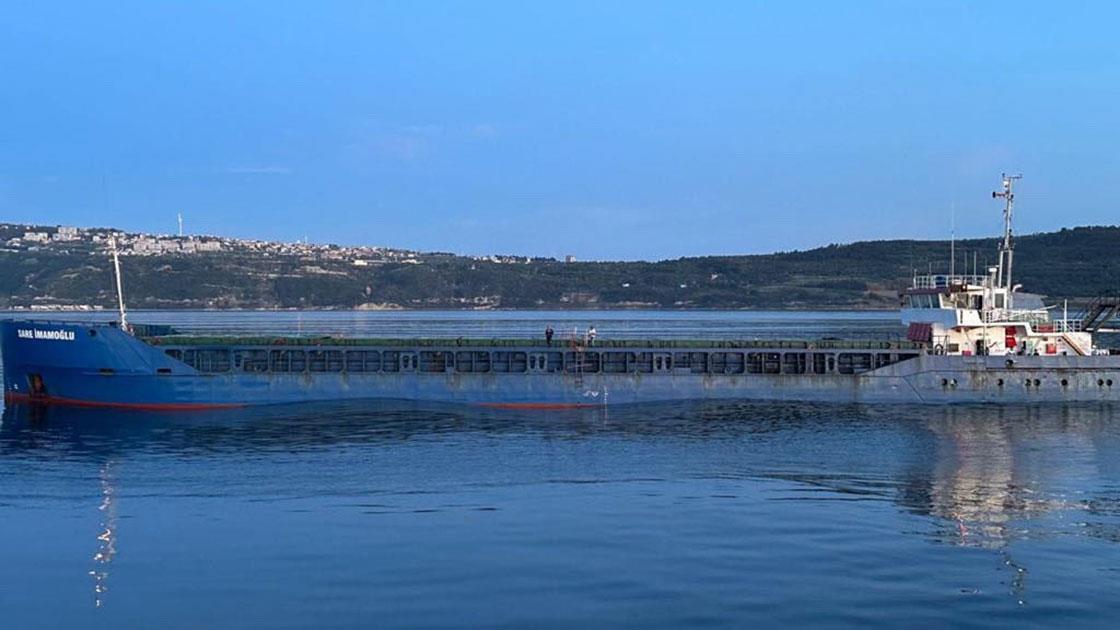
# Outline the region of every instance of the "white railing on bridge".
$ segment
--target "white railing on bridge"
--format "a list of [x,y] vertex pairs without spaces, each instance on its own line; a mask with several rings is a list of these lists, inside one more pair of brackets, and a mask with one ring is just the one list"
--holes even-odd
[[913,280],[913,288],[923,289],[944,288],[951,286],[969,285],[978,286],[983,285],[987,279],[987,276],[980,275],[944,274],[927,274],[925,275],[915,276]]
[[1031,325],[1035,332],[1057,332],[1061,333],[1080,332],[1082,328],[1082,321],[1078,319],[1052,319],[1048,310],[1044,309],[1028,310],[1017,310],[993,309],[983,312],[983,321],[988,324],[1003,323],[1027,323]]

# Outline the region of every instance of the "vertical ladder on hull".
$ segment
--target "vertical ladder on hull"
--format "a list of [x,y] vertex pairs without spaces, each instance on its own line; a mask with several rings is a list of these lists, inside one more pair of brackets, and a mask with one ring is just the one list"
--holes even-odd
[[574,375],[574,383],[577,389],[582,389],[584,384],[583,374],[584,370],[584,350],[582,345],[574,337],[571,342],[571,346],[575,357],[575,363],[571,370]]

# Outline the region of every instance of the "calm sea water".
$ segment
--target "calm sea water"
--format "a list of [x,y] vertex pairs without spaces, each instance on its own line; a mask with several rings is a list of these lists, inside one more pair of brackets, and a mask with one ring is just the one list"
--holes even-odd
[[[1120,611],[1120,418],[1110,406],[908,407],[744,403],[655,405],[565,412],[516,412],[349,402],[197,414],[154,414],[61,409],[6,408],[0,428],[0,606],[4,628],[63,627],[807,627],[977,627],[1028,626],[1113,627]],[[600,335],[695,331],[766,337],[781,319],[775,314],[661,314],[595,314]],[[350,314],[364,330],[456,331],[466,326],[494,335],[538,329],[541,321],[584,323],[586,315]],[[795,324],[808,336],[896,330],[888,315],[798,314]],[[179,323],[215,327],[218,315],[161,314]],[[251,314],[236,316],[263,327],[282,316]]]

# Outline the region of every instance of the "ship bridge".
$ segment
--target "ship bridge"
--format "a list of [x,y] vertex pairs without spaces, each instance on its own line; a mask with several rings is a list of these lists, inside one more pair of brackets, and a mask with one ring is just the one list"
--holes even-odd
[[[1013,185],[1019,177],[1003,175],[1002,190],[993,193],[993,198],[1004,198],[1004,231],[999,250],[998,264],[986,269],[986,274],[956,274],[950,264],[950,273],[932,273],[914,276],[910,287],[903,294],[902,322],[908,326],[908,339],[928,344],[932,351],[939,354],[983,355],[1028,354],[1090,355],[1096,353],[1091,335],[1120,314],[1120,299],[1101,299],[1090,306],[1083,316],[1071,319],[1064,309],[1061,318],[1054,317],[1040,295],[1022,292],[1012,279],[1014,257],[1012,231]],[[955,260],[955,253],[951,248],[950,259]]]

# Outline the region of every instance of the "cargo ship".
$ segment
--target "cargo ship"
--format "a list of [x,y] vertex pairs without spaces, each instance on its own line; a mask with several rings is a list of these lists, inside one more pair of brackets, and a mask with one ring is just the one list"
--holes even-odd
[[1012,282],[1012,214],[1015,177],[1003,176],[1002,189],[992,194],[1004,199],[1004,231],[997,264],[982,274],[915,274],[910,287],[902,292],[901,324],[906,338],[877,340],[596,340],[586,335],[569,339],[400,339],[288,336],[197,336],[159,326],[130,325],[125,311],[119,259],[112,249],[119,309],[119,321],[97,324],[27,320],[0,320],[5,402],[147,409],[200,409],[347,399],[379,399],[457,403],[513,408],[540,409],[690,400],[721,399],[896,403],[1003,403],[1120,400],[1120,353],[1095,346],[1095,334],[1106,331],[1120,311],[1120,300],[1101,297],[1076,317],[1055,317],[1039,296],[1022,292]]

